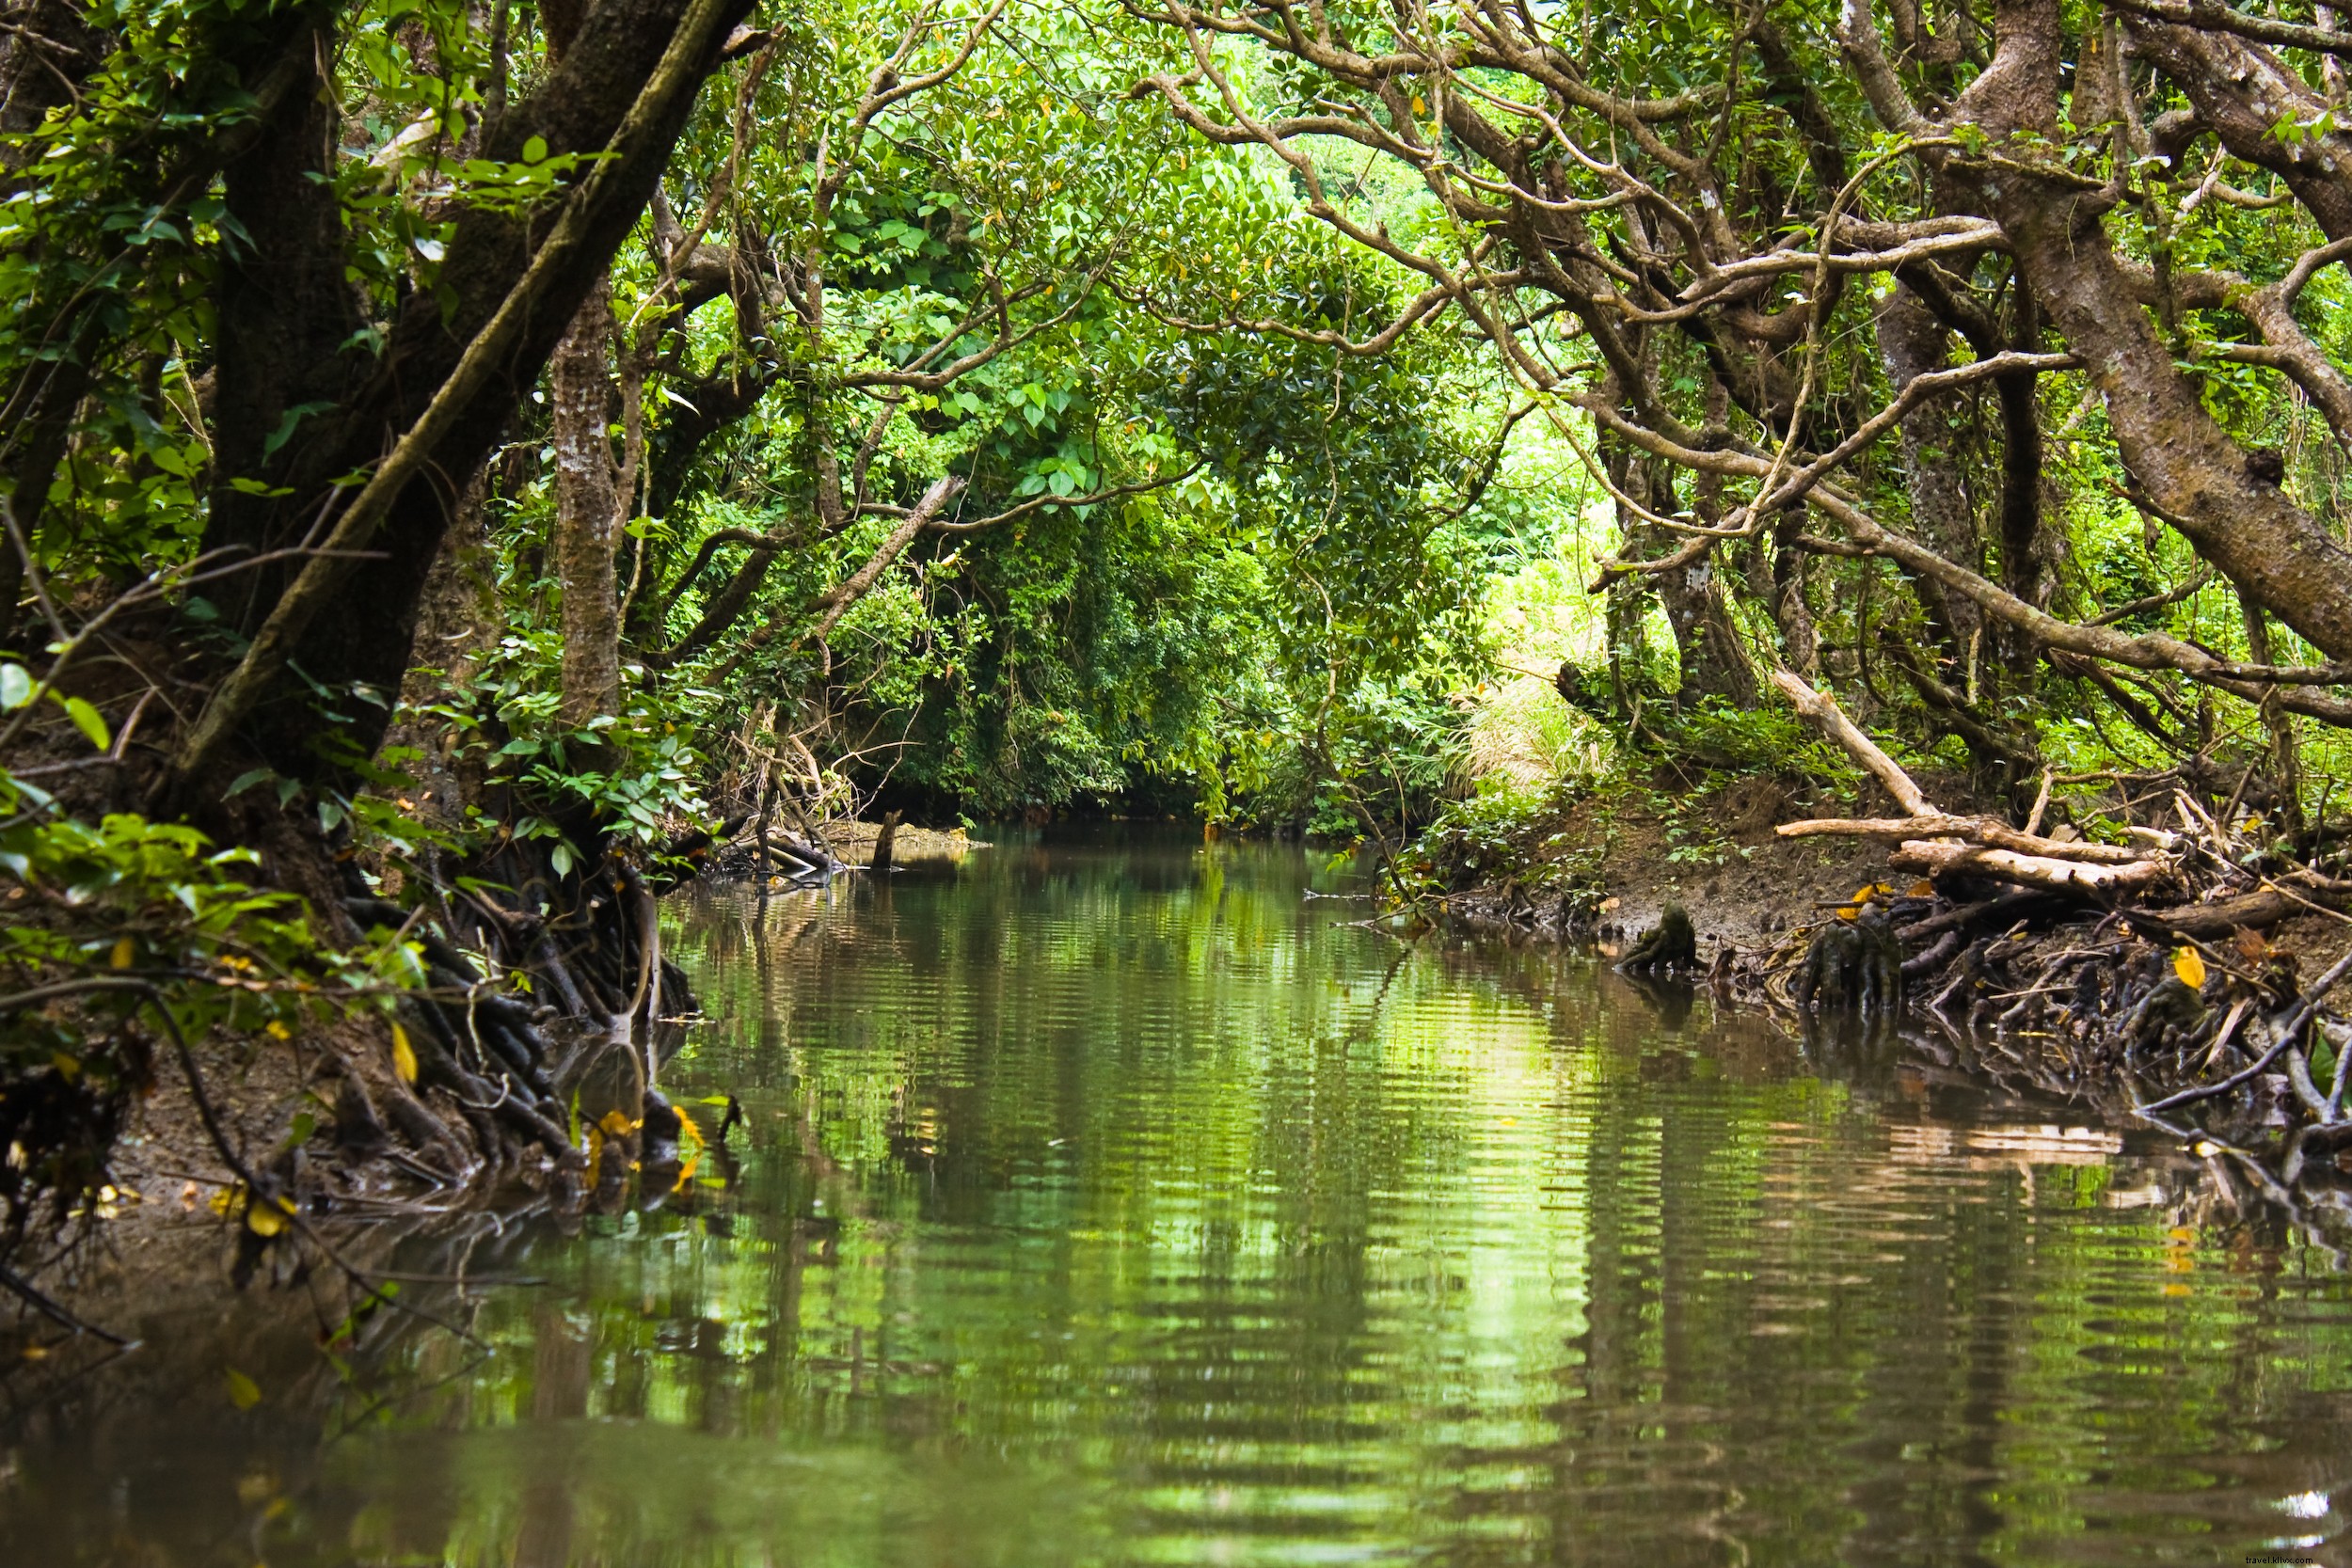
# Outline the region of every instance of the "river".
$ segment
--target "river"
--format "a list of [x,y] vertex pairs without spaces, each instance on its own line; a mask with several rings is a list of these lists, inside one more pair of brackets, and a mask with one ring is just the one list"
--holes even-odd
[[2352,1299],[2336,1262],[2159,1140],[1986,1095],[1891,1047],[1795,1043],[1759,1021],[1636,990],[1584,957],[1363,928],[1362,877],[1309,852],[1106,828],[1006,833],[968,859],[768,903],[738,889],[678,895],[671,930],[710,1016],[668,1070],[671,1090],[709,1132],[732,1092],[748,1123],[675,1185],[619,1212],[516,1225],[468,1257],[505,1283],[458,1301],[479,1345],[410,1326],[342,1374],[264,1366],[246,1402],[210,1368],[172,1400],[82,1398],[71,1418],[16,1409],[0,1465],[0,1560],[11,1564],[805,1565],[814,1568],[1046,1568],[1080,1564],[2001,1564],[2340,1561],[2352,1469]]

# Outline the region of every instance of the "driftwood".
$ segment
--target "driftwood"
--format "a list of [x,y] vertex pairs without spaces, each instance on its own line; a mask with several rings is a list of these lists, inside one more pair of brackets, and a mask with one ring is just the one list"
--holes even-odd
[[1952,815],[1934,807],[1915,782],[1844,714],[1836,702],[1785,669],[1774,672],[1772,680],[1802,713],[1873,774],[1908,816],[1901,818],[1819,818],[1779,825],[1775,832],[1784,837],[1835,835],[1883,838],[1898,841],[1891,863],[1936,878],[1964,876],[2060,893],[2093,896],[2138,891],[2169,880],[2176,871],[2176,860],[2162,847],[2138,847],[2058,840],[2036,832],[2046,805],[2047,778],[2026,832],[1988,816]]
[[904,814],[894,810],[885,814],[870,852],[868,866],[869,872],[878,873],[887,872],[891,868],[896,834]]
[[2167,859],[2151,858],[2122,864],[2097,863],[1962,843],[1912,840],[1902,843],[1889,859],[1896,866],[1924,871],[1931,878],[1965,874],[2021,885],[2090,894],[2134,891],[2170,877],[2173,868]]
[[2024,854],[2108,865],[2134,866],[2149,861],[2149,849],[2080,841],[2063,841],[2019,831],[1994,817],[1933,815],[1909,818],[1816,818],[1782,825],[1775,831],[1785,837],[1826,835],[1874,837],[1897,840],[1950,837]]

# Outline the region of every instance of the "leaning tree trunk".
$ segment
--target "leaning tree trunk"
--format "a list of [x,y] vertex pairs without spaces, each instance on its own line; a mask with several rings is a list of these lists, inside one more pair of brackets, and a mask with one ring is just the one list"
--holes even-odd
[[562,591],[562,716],[574,725],[618,710],[620,700],[620,623],[615,563],[619,515],[608,423],[612,383],[607,360],[613,331],[609,277],[594,284],[550,361],[551,420],[557,478],[557,506],[551,553]]

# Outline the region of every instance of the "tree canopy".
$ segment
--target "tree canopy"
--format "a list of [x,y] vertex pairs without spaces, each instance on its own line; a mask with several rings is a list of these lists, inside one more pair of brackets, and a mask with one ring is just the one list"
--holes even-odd
[[[514,976],[571,1012],[654,1021],[665,977],[653,900],[727,836],[871,810],[951,818],[1116,808],[1394,842],[1496,777],[1481,747],[1534,681],[1542,728],[1616,766],[1814,768],[1774,691],[1822,689],[1911,764],[1962,769],[1995,805],[2162,780],[2320,852],[2352,703],[2352,554],[2344,505],[2352,157],[2338,15],[2163,0],[1661,8],[1078,0],[15,0],[0,45],[0,793],[14,907],[6,1072],[67,1085],[44,1148],[98,1148],[165,1034],[285,1026],[331,1001],[400,1018],[405,1047],[351,1077],[395,1108],[432,1101],[451,1163],[506,1135],[573,1148],[522,1016],[501,1068],[433,997]],[[246,972],[293,1012],[222,1011],[207,985]],[[97,1166],[64,1151],[15,1191],[75,1195]],[[513,1068],[502,1133],[456,1131]],[[60,1029],[102,1042],[58,1067]]]

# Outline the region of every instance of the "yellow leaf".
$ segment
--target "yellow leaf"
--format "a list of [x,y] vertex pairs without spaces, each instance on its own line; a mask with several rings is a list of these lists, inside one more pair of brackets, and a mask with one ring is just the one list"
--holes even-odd
[[235,1369],[227,1369],[225,1374],[229,1397],[232,1404],[239,1410],[250,1409],[261,1402],[262,1394],[258,1385],[249,1377]]
[[412,1085],[416,1083],[419,1075],[418,1062],[404,1027],[395,1021],[391,1025],[392,1055],[395,1071],[402,1082]]
[[1935,893],[1934,885],[1931,880],[1921,879],[1914,883],[1907,892],[1910,896],[1920,897],[1933,896]]
[[292,1208],[285,1198],[274,1200],[248,1200],[246,1214],[246,1227],[255,1234],[267,1239],[282,1234],[288,1227],[288,1216]]
[[1872,883],[1857,888],[1846,906],[1840,908],[1837,912],[1840,919],[1850,921],[1857,919],[1862,907],[1875,898],[1892,896],[1893,889],[1885,883]]
[[623,1110],[616,1108],[606,1113],[596,1124],[610,1136],[624,1136],[635,1131],[641,1123],[629,1117]]
[[1412,110],[1415,116],[1420,117],[1426,116],[1428,112],[1428,106],[1424,98],[1417,93],[1412,100]]
[[71,1083],[81,1074],[82,1066],[78,1059],[64,1052],[53,1053],[52,1065],[61,1077]]
[[119,939],[114,945],[110,957],[110,966],[118,970],[130,968],[135,958],[135,945],[131,937],[126,935]]
[[264,1032],[274,1038],[282,1041],[290,1039],[291,1032],[283,1022],[273,1020],[263,1024]]
[[690,1143],[698,1149],[706,1146],[706,1141],[692,1118],[680,1108],[677,1113],[680,1123],[680,1142]]
[[2180,980],[2192,989],[2201,989],[2206,979],[2206,969],[2201,955],[2194,948],[2181,947],[2173,955],[2173,969]]

